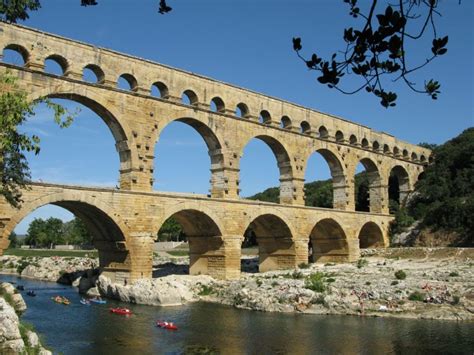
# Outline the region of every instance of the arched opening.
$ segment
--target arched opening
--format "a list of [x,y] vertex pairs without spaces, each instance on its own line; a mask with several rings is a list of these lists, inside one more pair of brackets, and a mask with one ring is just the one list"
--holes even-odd
[[356,168],[354,180],[355,184],[355,205],[356,211],[378,213],[382,211],[382,196],[380,175],[376,165],[371,159],[367,158],[361,159]]
[[243,118],[247,118],[249,114],[249,110],[247,105],[243,103],[239,103],[236,107],[235,115],[238,117]]
[[270,113],[268,111],[264,110],[263,109],[260,113],[258,121],[263,124],[271,124],[272,119]]
[[361,142],[361,144],[362,148],[368,149],[367,148],[369,147],[369,143],[367,139],[365,138],[363,138]]
[[312,247],[312,254],[309,258],[310,262],[320,262],[324,263],[329,262],[342,262],[349,261],[349,251],[345,233],[341,226],[333,219],[328,218],[320,221],[313,228],[310,235],[310,240]]
[[151,96],[157,97],[163,99],[168,99],[169,95],[168,87],[162,82],[158,82],[160,81],[156,82],[151,86],[151,92],[150,90]]
[[372,147],[374,151],[378,152],[380,148],[380,143],[379,145],[378,141],[374,141]]
[[138,87],[138,84],[136,79],[133,75],[126,73],[127,74],[122,74],[118,79],[117,84],[117,88],[128,91],[136,91]]
[[420,162],[422,163],[426,163],[426,159],[425,155],[422,154],[420,157]]
[[103,84],[105,79],[105,75],[102,69],[98,66],[94,64],[90,64],[86,66],[85,66],[83,70],[83,80],[87,82],[92,83]]
[[400,152],[399,148],[395,146],[393,149],[393,153],[395,157],[399,157],[400,156]]
[[[162,234],[164,229],[168,229],[171,224],[177,229],[179,229],[183,239],[187,240],[189,247],[189,256],[190,258],[189,271],[190,275],[207,274],[215,277],[222,278],[223,273],[225,273],[225,260],[226,256],[222,250],[223,244],[222,233],[216,222],[207,214],[201,211],[194,209],[184,209],[170,215],[161,226],[158,235]],[[154,273],[154,277],[159,276],[164,276],[163,273],[167,270],[160,270]],[[239,270],[238,260],[234,272]]]
[[418,157],[416,153],[414,151],[411,155],[411,160],[416,162],[417,160],[418,162]]
[[345,139],[344,140],[344,135],[341,131],[337,131],[335,136],[336,140],[336,142],[340,143],[344,143]]
[[319,134],[319,138],[324,139],[328,139],[329,137],[329,133],[325,126],[320,126],[318,130]]
[[[291,161],[287,152],[283,145],[273,137],[261,135],[255,137],[248,142],[242,151],[240,163],[240,180],[241,196],[252,199],[277,203],[292,203],[293,199],[293,184],[292,179],[293,175],[292,170]],[[280,186],[278,187],[278,181]]]
[[358,237],[359,241],[359,245],[361,249],[372,248],[383,247],[385,243],[384,244],[384,239],[382,231],[376,223],[372,222],[367,222],[362,228],[359,233]]
[[349,139],[349,143],[352,145],[356,145],[358,141],[356,136],[355,135],[351,135]]
[[89,249],[91,254],[98,253],[99,261],[99,270],[114,281],[118,281],[115,273],[120,271],[122,281],[129,278],[130,274],[124,276],[124,272],[130,272],[131,258],[126,239],[126,227],[113,211],[109,210],[107,206],[103,205],[94,198],[90,199],[86,196],[71,196],[67,193],[45,196],[30,203],[24,203],[17,214],[13,216],[12,221],[6,228],[5,234],[12,230],[18,235],[24,235],[23,244],[36,248],[43,248],[59,250],[73,248]]
[[198,103],[198,98],[194,91],[190,90],[185,90],[182,95],[181,100],[182,103],[186,105],[197,105]]
[[409,154],[408,150],[404,149],[402,155],[403,153],[403,158],[406,158],[404,159],[408,158]]
[[283,116],[280,123],[280,128],[286,129],[290,129],[292,128],[292,124],[291,119],[287,116]]
[[58,76],[62,76],[66,73],[68,68],[68,64],[67,60],[63,57],[59,55],[51,55],[45,59],[45,66],[44,70],[46,73],[53,74]]
[[29,58],[29,53],[23,46],[15,44],[9,44],[3,49],[2,56],[2,62],[13,65],[21,67],[25,66],[28,62]]
[[304,134],[310,134],[311,132],[311,128],[310,124],[306,121],[302,121],[300,125],[300,132]]
[[397,165],[391,169],[388,185],[389,203],[389,209],[390,213],[395,213],[400,207],[404,205],[408,196],[410,192],[410,186],[409,177],[407,171],[402,167]]
[[154,150],[155,159],[153,173],[155,190],[194,193],[208,195],[210,190],[209,184],[211,180],[211,188],[219,185],[219,181],[223,179],[222,168],[223,157],[221,153],[221,145],[217,137],[207,125],[193,118],[182,118],[171,122],[162,129]]
[[292,234],[287,224],[278,216],[271,214],[264,214],[254,219],[249,225],[244,235],[254,234],[258,246],[259,266],[259,271],[264,272],[268,271],[293,268],[297,265],[297,261]]
[[214,112],[224,113],[225,111],[225,105],[223,100],[219,97],[215,97],[211,100],[210,105],[210,110]]
[[41,140],[41,154],[37,155],[30,153],[26,154],[31,170],[32,180],[64,184],[71,184],[114,187],[119,185],[123,188],[129,187],[130,182],[127,177],[127,173],[118,174],[131,166],[132,157],[128,145],[128,139],[120,123],[107,109],[97,102],[87,97],[74,94],[52,94],[45,95],[71,112],[77,113],[71,126],[66,129],[62,129],[53,121],[53,113],[48,109],[46,104],[41,104],[35,107],[35,117],[29,120],[22,128],[25,132],[37,135]]
[[384,154],[389,154],[391,153],[390,148],[387,144],[384,144],[383,149]]
[[326,149],[319,149],[310,156],[307,162],[305,173],[305,204],[308,206],[328,208],[344,209],[346,205],[346,196],[345,191],[346,181],[341,163],[336,155],[332,152]]

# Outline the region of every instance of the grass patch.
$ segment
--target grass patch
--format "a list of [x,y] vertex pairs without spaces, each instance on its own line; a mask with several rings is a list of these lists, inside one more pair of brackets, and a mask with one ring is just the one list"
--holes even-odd
[[165,252],[169,254],[169,255],[178,257],[189,256],[189,251],[187,250],[173,250]]
[[310,266],[310,264],[306,263],[301,263],[297,266],[301,269],[308,269]]
[[418,291],[413,291],[408,297],[408,298],[410,301],[414,301],[423,302],[425,299],[425,294]]
[[459,275],[459,273],[457,272],[452,272],[448,275],[451,277],[458,277]]
[[359,269],[364,267],[368,265],[368,261],[366,259],[362,258],[360,258],[357,262],[357,268],[359,268]]
[[391,285],[394,286],[399,284],[400,283],[396,280],[395,280],[391,282]]
[[17,249],[8,249],[4,251],[4,255],[10,255],[24,257],[49,257],[53,256],[68,257],[84,257],[88,256],[92,258],[98,258],[98,252],[94,250],[90,251],[76,251],[68,250],[70,251],[62,250],[48,249],[43,250],[31,249]]
[[305,281],[305,288],[306,288],[319,293],[323,292],[326,290],[326,286],[324,282],[325,274],[321,272],[317,272],[308,276]]
[[399,270],[394,273],[396,279],[398,280],[402,280],[406,279],[406,274],[403,270]]

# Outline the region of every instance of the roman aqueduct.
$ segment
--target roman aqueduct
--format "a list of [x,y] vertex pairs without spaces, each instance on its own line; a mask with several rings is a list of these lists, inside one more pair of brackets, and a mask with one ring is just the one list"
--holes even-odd
[[[19,78],[17,85],[33,99],[44,97],[73,100],[88,107],[100,116],[113,134],[120,159],[120,188],[99,188],[41,183],[32,183],[31,188],[24,191],[22,208],[16,210],[4,201],[0,201],[0,252],[8,246],[8,237],[18,223],[33,210],[48,204],[60,205],[82,219],[91,231],[103,270],[118,281],[152,276],[152,245],[162,224],[172,216],[181,223],[190,243],[190,274],[204,273],[221,278],[238,278],[240,274],[241,243],[245,232],[250,225],[258,239],[260,271],[294,267],[308,260],[308,242],[312,242],[316,261],[355,261],[359,256],[359,248],[387,245],[389,224],[393,217],[388,210],[388,181],[391,174],[397,175],[401,203],[407,197],[428,162],[431,151],[402,141],[388,134],[377,132],[358,124],[208,78],[138,58],[20,26],[0,23],[0,49],[10,49],[19,53],[24,61],[23,66],[0,63],[1,72],[8,71]],[[167,193],[152,191],[154,164],[154,146],[164,128],[172,121],[180,121],[192,127],[202,136],[208,147],[211,164],[210,195]],[[276,157],[280,174],[280,204],[275,204],[239,198],[239,162],[244,147],[254,137],[268,144]],[[304,179],[308,158],[317,151],[326,159],[331,171],[334,197],[332,209],[305,206]],[[358,163],[363,164],[369,176],[370,212],[355,211],[354,194],[354,177]],[[44,71],[46,60],[54,60],[62,69],[62,75],[51,74]],[[83,69],[91,70],[97,79],[94,84],[83,79]],[[117,89],[117,82],[120,77],[129,82],[130,90]],[[153,86],[160,92],[158,96],[150,95]],[[181,101],[184,94],[188,101]]]

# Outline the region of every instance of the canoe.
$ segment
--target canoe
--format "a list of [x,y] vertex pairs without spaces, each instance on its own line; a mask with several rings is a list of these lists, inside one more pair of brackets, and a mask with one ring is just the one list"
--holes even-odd
[[94,303],[101,304],[105,304],[108,302],[105,300],[100,299],[102,300],[100,300],[92,298],[93,299],[89,299],[89,301]]
[[156,323],[157,327],[170,330],[178,330],[178,328],[175,324],[171,322],[161,321],[157,321]]
[[110,312],[113,313],[121,315],[132,315],[132,311],[126,308],[110,308]]
[[28,296],[35,297],[36,295],[37,294],[33,291],[29,291],[26,293]]
[[81,299],[80,302],[81,304],[90,306],[91,305],[90,301],[89,301],[85,299]]

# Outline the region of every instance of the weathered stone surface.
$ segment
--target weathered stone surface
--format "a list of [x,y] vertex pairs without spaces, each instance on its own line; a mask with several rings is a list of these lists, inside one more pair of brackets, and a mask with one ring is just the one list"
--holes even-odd
[[24,343],[21,337],[19,329],[19,320],[17,315],[14,309],[6,302],[4,298],[0,297],[0,353],[5,354],[17,354],[22,352],[24,348]]
[[[18,223],[33,210],[47,204],[62,206],[85,219],[93,235],[103,273],[116,282],[122,283],[152,276],[152,260],[153,240],[164,221],[172,216],[182,224],[190,244],[190,274],[208,274],[216,278],[237,279],[240,275],[241,241],[246,230],[251,224],[260,240],[260,270],[276,270],[296,266],[308,260],[308,241],[312,241],[315,261],[353,261],[359,257],[359,240],[363,247],[387,246],[389,222],[394,218],[388,214],[388,182],[391,172],[398,177],[401,203],[407,199],[431,152],[427,149],[401,141],[390,135],[378,132],[357,124],[280,100],[187,72],[16,25],[0,23],[0,48],[17,49],[26,61],[23,67],[0,63],[0,71],[9,70],[18,77],[18,87],[34,99],[40,96],[71,99],[85,105],[101,116],[113,135],[120,160],[120,189],[89,188],[37,183],[23,193],[23,203],[20,210],[14,209],[4,201],[0,201],[0,252],[8,246],[8,237]],[[202,195],[152,192],[154,164],[154,146],[164,128],[172,121],[180,121],[195,128],[209,147],[211,178],[209,196]],[[270,147],[275,155],[280,174],[280,204],[273,204],[239,198],[240,157],[247,143],[254,138],[262,140]],[[319,152],[328,163],[333,180],[334,210],[304,207],[304,179],[307,163],[314,152]],[[363,163],[369,175],[370,213],[354,213],[354,177],[358,163]],[[47,58],[59,61],[65,71],[62,76],[44,73],[44,63]],[[82,81],[83,68],[91,69],[97,74],[98,82],[94,84]],[[132,86],[130,91],[115,88],[123,70]],[[150,88],[153,84],[161,91],[161,98],[150,96]],[[178,98],[187,93],[191,103],[185,104]],[[216,112],[210,109],[211,100],[216,104]],[[236,106],[242,113],[242,118],[235,115]]]

